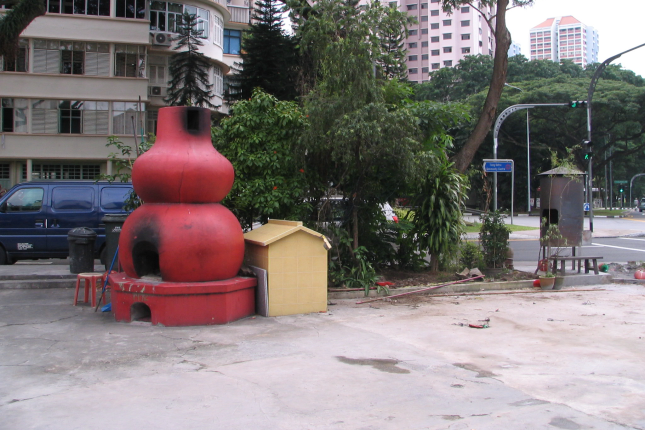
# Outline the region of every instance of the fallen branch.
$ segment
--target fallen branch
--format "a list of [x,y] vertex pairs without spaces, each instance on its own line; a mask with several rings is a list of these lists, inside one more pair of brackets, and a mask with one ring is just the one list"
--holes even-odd
[[470,281],[484,277],[484,275],[474,277],[470,278],[452,282],[430,287],[422,289],[398,294],[390,296],[386,296],[359,302],[356,302],[356,304],[360,304],[369,303],[387,298],[393,298],[411,294],[413,294],[430,290],[441,288],[445,286],[462,283],[465,282]]
[[597,288],[595,289],[579,289],[545,290],[531,290],[509,291],[494,291],[471,293],[451,293],[433,294],[432,297],[461,297],[468,296],[491,295],[523,294],[549,293],[574,292],[607,291],[603,288]]

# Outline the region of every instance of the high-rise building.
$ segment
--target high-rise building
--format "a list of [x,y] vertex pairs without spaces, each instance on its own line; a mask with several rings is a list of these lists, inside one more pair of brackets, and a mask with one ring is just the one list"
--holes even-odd
[[599,40],[598,33],[593,27],[585,25],[572,16],[563,16],[565,17],[550,18],[530,30],[530,60],[548,60],[559,62],[565,59],[570,60],[584,68],[589,63],[598,62],[598,56]]
[[[430,73],[444,67],[456,66],[458,62],[466,56],[482,54],[494,56],[494,39],[484,18],[473,8],[469,6],[460,6],[450,15],[443,11],[439,0],[397,0],[388,3],[416,18],[418,23],[409,26],[409,36],[405,42],[407,53],[408,80],[418,83],[428,81]],[[488,16],[492,16],[491,9],[487,7],[483,9]]]
[[521,55],[521,46],[518,44],[513,42],[509,47],[508,54],[508,56],[509,58],[517,55]]
[[[239,55],[242,32],[250,23],[250,0],[115,0],[75,1],[46,0],[47,13],[35,19],[21,35],[19,54],[14,58],[0,58],[0,184],[4,189],[20,182],[35,179],[94,179],[99,174],[113,174],[113,165],[108,156],[115,149],[106,146],[108,136],[114,135],[127,144],[139,139],[142,133],[155,132],[158,108],[163,107],[169,79],[168,60],[172,54],[178,21],[182,13],[187,12],[197,16],[199,29],[203,30],[203,45],[199,50],[208,57],[210,82],[213,86],[212,103],[226,109],[222,99],[224,78],[234,63],[240,61]],[[0,16],[7,11],[0,5]]]

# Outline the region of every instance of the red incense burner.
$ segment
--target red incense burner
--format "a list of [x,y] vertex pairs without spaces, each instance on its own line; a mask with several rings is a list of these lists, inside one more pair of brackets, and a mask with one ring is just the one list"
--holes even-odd
[[255,310],[255,278],[236,277],[244,257],[244,241],[243,232],[237,218],[226,208],[219,203],[230,191],[234,180],[234,172],[232,164],[212,147],[210,131],[210,111],[204,108],[182,107],[167,107],[159,110],[157,140],[151,149],[136,160],[132,172],[133,187],[145,203],[129,215],[122,229],[119,242],[119,259],[125,273],[111,274],[112,306],[117,321],[129,321],[149,317],[153,324],[162,324],[168,326],[222,324],[253,314]]

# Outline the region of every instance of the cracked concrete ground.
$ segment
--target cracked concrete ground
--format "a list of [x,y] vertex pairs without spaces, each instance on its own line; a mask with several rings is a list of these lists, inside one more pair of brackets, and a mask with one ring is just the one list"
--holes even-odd
[[[168,328],[141,323],[115,323],[110,313],[95,313],[87,306],[72,307],[72,289],[0,290],[0,429],[389,429],[645,429],[645,324],[643,286],[603,284],[606,290],[447,297],[356,305],[354,300],[338,300],[328,313],[271,318],[249,318],[224,326]],[[472,329],[467,325],[490,318],[488,329]]]

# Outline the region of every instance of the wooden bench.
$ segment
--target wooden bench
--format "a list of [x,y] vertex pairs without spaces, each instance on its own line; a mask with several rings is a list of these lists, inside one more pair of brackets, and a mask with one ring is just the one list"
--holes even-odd
[[578,274],[581,270],[581,263],[583,259],[584,261],[585,273],[589,273],[590,269],[589,261],[591,260],[593,269],[595,274],[599,274],[599,270],[597,261],[604,258],[600,256],[552,256],[547,259],[553,262],[553,273],[557,275],[557,265],[559,261],[561,265],[560,270],[560,274],[565,275],[565,262],[568,261],[578,262]]

